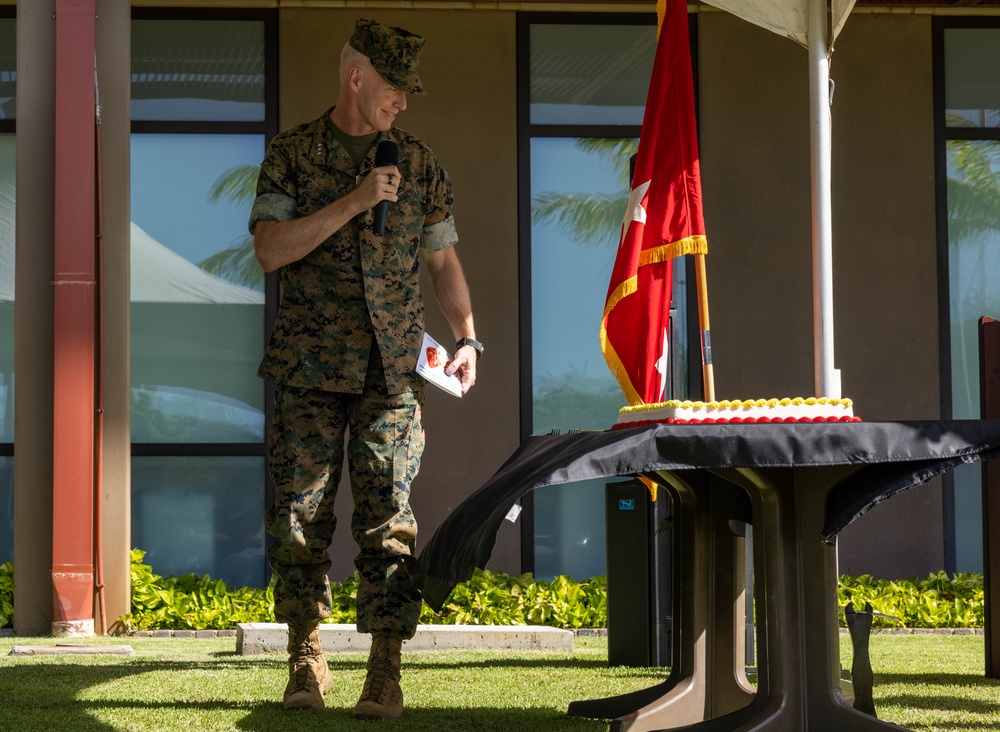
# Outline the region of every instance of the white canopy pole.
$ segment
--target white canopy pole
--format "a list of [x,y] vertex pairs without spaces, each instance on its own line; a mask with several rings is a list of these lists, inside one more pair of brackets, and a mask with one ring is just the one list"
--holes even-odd
[[808,0],[808,45],[810,77],[810,107],[812,216],[815,387],[817,397],[841,398],[840,375],[834,365],[832,241],[831,182],[831,124],[827,0]]

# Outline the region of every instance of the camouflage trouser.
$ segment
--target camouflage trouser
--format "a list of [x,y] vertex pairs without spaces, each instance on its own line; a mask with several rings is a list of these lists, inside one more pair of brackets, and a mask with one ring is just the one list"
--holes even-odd
[[275,504],[266,512],[265,527],[275,540],[267,556],[278,579],[275,589],[275,614],[278,621],[301,625],[330,615],[331,597],[327,574],[332,564],[328,552],[337,521],[333,506],[344,459],[344,434],[348,434],[347,455],[354,506],[351,531],[360,551],[355,561],[361,581],[356,601],[358,631],[363,632],[398,632],[408,639],[414,635],[421,607],[421,595],[409,579],[417,528],[409,503],[410,482],[417,473],[424,444],[421,420],[422,393],[387,395],[380,367],[370,368],[364,395],[348,395],[276,385],[275,414],[269,441],[270,472],[275,486]]

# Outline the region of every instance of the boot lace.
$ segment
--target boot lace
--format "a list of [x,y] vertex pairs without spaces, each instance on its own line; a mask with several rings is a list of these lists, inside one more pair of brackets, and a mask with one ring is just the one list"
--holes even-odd
[[312,685],[318,686],[317,670],[315,664],[320,655],[320,650],[317,642],[318,638],[309,628],[295,632],[290,644],[292,651],[290,682],[294,691],[306,690]]
[[295,692],[307,690],[312,686],[318,686],[315,670],[305,661],[298,661],[293,666],[291,675],[292,689]]
[[389,683],[393,682],[398,683],[398,678],[394,671],[388,643],[377,641],[367,665],[368,672],[364,686],[361,699],[369,701],[380,701]]

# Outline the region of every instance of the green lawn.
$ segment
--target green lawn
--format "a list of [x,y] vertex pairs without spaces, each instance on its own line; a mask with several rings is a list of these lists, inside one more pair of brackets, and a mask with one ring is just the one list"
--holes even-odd
[[[14,645],[54,645],[52,638],[0,638],[0,730],[70,732],[231,730],[317,732],[382,729],[421,732],[515,732],[523,730],[604,732],[607,722],[565,717],[566,706],[570,700],[607,696],[649,686],[664,678],[664,669],[609,669],[606,664],[606,638],[579,638],[573,653],[471,651],[404,654],[403,686],[408,708],[402,720],[386,723],[354,722],[349,713],[362,686],[364,657],[355,653],[329,656],[331,669],[340,682],[327,698],[328,708],[321,712],[283,713],[279,702],[285,679],[285,658],[279,655],[238,656],[234,638],[199,640],[144,638],[113,638],[78,641],[96,645],[127,644],[135,648],[134,656],[56,656],[12,657],[7,654]],[[876,675],[875,700],[881,718],[918,730],[1000,730],[1000,683],[983,679],[983,636],[904,636],[874,635],[870,646]],[[849,642],[843,637],[844,666],[850,667]]]

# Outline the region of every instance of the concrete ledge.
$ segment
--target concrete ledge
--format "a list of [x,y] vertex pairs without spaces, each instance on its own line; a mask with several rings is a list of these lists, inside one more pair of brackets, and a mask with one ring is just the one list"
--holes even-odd
[[[419,625],[414,638],[404,642],[403,652],[469,649],[500,649],[573,651],[574,635],[572,631],[543,626]],[[237,625],[236,652],[246,655],[287,651],[287,625],[275,623],[247,623]],[[370,635],[358,633],[354,624],[320,624],[320,642],[325,653],[351,652],[367,653],[370,647]]]
[[13,656],[72,655],[100,655],[104,654],[119,655],[133,655],[134,651],[130,645],[101,646],[94,646],[83,644],[56,644],[45,646],[14,646],[8,655]]
[[157,630],[141,630],[129,631],[126,635],[139,638],[205,638],[234,637],[238,634],[236,629],[211,630],[181,630],[159,629]]

